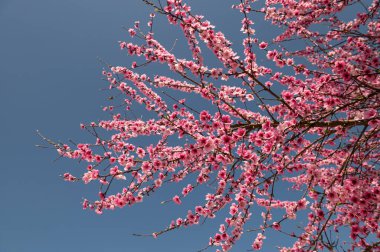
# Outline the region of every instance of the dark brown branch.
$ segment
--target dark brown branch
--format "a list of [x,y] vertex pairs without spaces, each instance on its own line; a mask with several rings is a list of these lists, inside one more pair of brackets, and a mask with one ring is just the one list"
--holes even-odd
[[[332,127],[341,126],[345,127],[362,126],[367,126],[368,124],[371,120],[380,119],[380,118],[376,117],[376,118],[365,119],[359,120],[345,120],[339,121],[341,120],[333,121],[301,121],[295,126],[301,127],[305,126],[312,127]],[[243,127],[249,129],[261,129],[262,127],[262,123],[254,123],[250,124],[235,124],[231,125],[231,129],[239,128]],[[270,123],[274,126],[278,126],[280,124],[277,122]]]

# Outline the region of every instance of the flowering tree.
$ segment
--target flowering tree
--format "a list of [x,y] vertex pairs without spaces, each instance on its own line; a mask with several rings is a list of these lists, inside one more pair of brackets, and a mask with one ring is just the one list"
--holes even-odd
[[[120,47],[130,55],[143,57],[129,66],[110,66],[102,72],[109,83],[109,88],[122,96],[122,103],[103,108],[112,113],[112,119],[80,125],[95,137],[94,143],[79,144],[75,146],[55,143],[44,137],[64,157],[81,160],[87,163],[83,174],[64,174],[64,180],[100,184],[98,199],[94,201],[84,200],[83,208],[93,210],[99,214],[108,209],[120,208],[138,203],[168,183],[178,183],[180,190],[168,203],[181,204],[189,193],[197,193],[198,188],[213,184],[202,204],[194,206],[186,215],[172,221],[167,228],[151,235],[155,237],[172,230],[201,223],[205,219],[214,217],[227,208],[226,220],[209,240],[209,246],[216,246],[218,250],[229,251],[245,230],[253,235],[251,249],[261,249],[269,228],[295,239],[291,248],[278,248],[282,251],[347,250],[362,249],[368,251],[380,250],[380,232],[378,224],[380,215],[379,161],[380,157],[380,90],[379,49],[380,41],[379,0],[368,1],[354,0],[269,0],[263,1],[241,0],[232,5],[232,11],[241,12],[242,50],[234,45],[205,18],[192,12],[190,6],[182,0],[157,1],[142,0],[156,12],[150,15],[148,27],[143,28],[138,21],[128,31],[136,43],[120,42]],[[165,15],[170,25],[178,25],[187,41],[193,59],[180,59],[155,39],[153,24],[155,15]],[[256,37],[252,18],[260,16],[282,33],[267,41]],[[140,67],[157,63],[165,64],[177,77],[139,73]],[[304,226],[289,232],[283,228],[291,222],[297,222],[297,215],[303,214],[307,220]],[[209,66],[204,63],[204,50],[211,50],[221,66]],[[128,119],[136,107],[146,108],[145,119]],[[298,198],[294,200],[286,200],[279,196],[285,187],[294,191]],[[132,140],[144,136],[151,136],[150,145],[142,147]],[[342,245],[331,233],[342,231],[347,245]],[[262,223],[254,228],[249,221],[253,212]],[[111,187],[120,189],[118,194],[108,193]],[[293,50],[286,48],[292,43],[297,47]],[[112,134],[101,134],[105,130]]]

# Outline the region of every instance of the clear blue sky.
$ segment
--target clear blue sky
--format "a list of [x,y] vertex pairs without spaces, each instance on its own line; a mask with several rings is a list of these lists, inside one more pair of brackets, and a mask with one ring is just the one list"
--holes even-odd
[[[34,0],[0,0],[0,108],[1,118],[0,129],[1,135],[0,154],[1,160],[0,191],[0,252],[13,252],[88,251],[97,252],[110,251],[114,252],[177,251],[195,251],[207,245],[209,236],[215,233],[220,222],[216,221],[164,235],[157,239],[132,237],[131,233],[150,233],[166,226],[171,219],[184,215],[188,206],[192,205],[191,199],[181,207],[175,207],[172,203],[163,206],[158,203],[171,197],[173,190],[159,193],[141,205],[114,211],[107,211],[101,216],[81,209],[82,197],[93,197],[97,192],[96,185],[70,184],[65,182],[58,176],[69,170],[79,169],[80,165],[70,160],[53,161],[57,156],[54,151],[35,148],[35,144],[42,144],[34,132],[38,129],[45,135],[63,142],[73,139],[77,142],[84,142],[92,139],[79,129],[79,123],[95,121],[100,118],[108,118],[100,107],[107,104],[106,93],[99,90],[107,85],[101,78],[102,67],[96,57],[101,58],[113,65],[130,65],[132,60],[119,50],[117,41],[129,39],[122,26],[130,27],[136,19],[146,24],[148,12],[152,11],[139,0]],[[240,46],[240,14],[230,10],[231,1],[208,0],[204,1],[192,1],[195,11],[206,16],[235,43]],[[157,32],[165,45],[170,46],[176,38],[182,38],[178,28],[169,28],[167,22],[160,22]],[[254,235],[246,234],[232,251],[245,251],[251,244]],[[265,24],[259,23],[255,30],[265,35]],[[189,55],[178,46],[176,50],[180,54]],[[273,244],[266,249],[273,252]]]

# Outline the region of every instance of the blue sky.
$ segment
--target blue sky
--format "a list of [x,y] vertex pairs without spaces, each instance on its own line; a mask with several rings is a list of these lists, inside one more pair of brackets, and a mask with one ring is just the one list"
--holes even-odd
[[[142,204],[120,210],[107,211],[101,216],[81,209],[82,197],[93,197],[97,192],[96,185],[70,184],[65,182],[58,176],[69,170],[79,169],[80,165],[70,160],[61,160],[54,162],[56,155],[54,151],[36,148],[34,144],[42,144],[35,132],[37,129],[50,138],[66,142],[70,139],[80,142],[91,141],[90,137],[82,132],[79,127],[80,122],[91,122],[108,116],[100,108],[107,103],[107,94],[99,90],[107,86],[101,78],[102,67],[97,57],[113,65],[130,65],[132,59],[119,49],[117,41],[129,39],[122,26],[130,27],[136,19],[146,24],[148,12],[152,11],[139,0],[111,0],[107,1],[93,0],[35,0],[0,0],[0,108],[2,120],[0,124],[1,140],[0,151],[1,163],[0,252],[90,251],[95,252],[110,251],[114,252],[125,251],[139,252],[152,251],[195,251],[207,245],[209,237],[216,232],[220,219],[198,226],[166,234],[158,239],[133,237],[131,233],[148,233],[162,229],[174,218],[183,216],[197,198],[191,198],[180,207],[158,204],[163,200],[168,199],[175,191],[171,188],[156,195]],[[196,11],[205,15],[234,42],[240,47],[240,15],[230,10],[231,1],[209,0],[205,1],[190,1]],[[157,35],[168,48],[177,39],[182,39],[179,29],[171,27],[165,22],[159,21]],[[247,234],[232,251],[243,251],[249,248],[254,236]],[[256,27],[258,34],[267,35],[264,23],[258,23]],[[190,56],[179,44],[174,51],[183,56]],[[149,72],[161,71],[161,66]],[[271,246],[265,252],[274,250]]]

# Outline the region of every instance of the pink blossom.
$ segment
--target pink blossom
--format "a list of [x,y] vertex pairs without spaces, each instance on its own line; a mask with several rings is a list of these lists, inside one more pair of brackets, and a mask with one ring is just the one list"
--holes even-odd
[[265,42],[261,42],[259,45],[260,50],[261,49],[263,49],[267,48],[267,45],[269,45]]
[[179,205],[182,203],[179,196],[177,195],[173,197],[173,202],[174,202]]

